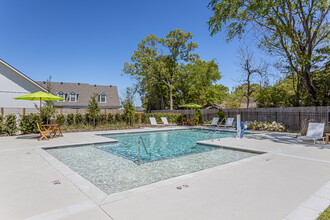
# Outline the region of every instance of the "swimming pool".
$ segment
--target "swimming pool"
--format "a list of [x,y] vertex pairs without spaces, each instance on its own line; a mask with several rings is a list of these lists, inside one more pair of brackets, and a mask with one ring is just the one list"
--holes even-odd
[[[96,146],[99,149],[125,158],[137,163],[138,161],[138,141],[141,137],[146,148],[145,149],[141,142],[140,151],[140,162],[143,163],[186,155],[195,153],[199,153],[219,149],[216,147],[198,144],[196,142],[201,140],[210,131],[206,130],[190,129],[188,130],[176,130],[160,132],[137,133],[127,134],[121,134],[117,135],[111,134],[101,135],[106,137],[118,140],[117,144],[100,145]],[[221,138],[230,137],[234,137],[236,133],[223,131],[221,133]]]
[[[119,192],[171,178],[213,167],[239,160],[257,155],[257,153],[246,152],[197,144],[195,140],[200,140],[209,131],[197,130],[175,130],[177,131],[155,132],[148,132],[129,134],[106,135],[107,137],[115,139],[119,141],[118,143],[111,143],[93,144],[71,147],[66,147],[47,149],[45,150],[53,156],[99,188],[104,192],[108,194]],[[145,139],[147,150],[149,149],[152,155],[152,159],[148,158],[147,155],[143,155],[143,163],[140,165],[135,164],[137,148],[137,138],[141,136]],[[228,137],[235,134],[222,132],[223,137]],[[127,146],[131,143],[134,150]],[[175,148],[184,148],[179,150]],[[142,155],[143,149],[140,150]]]

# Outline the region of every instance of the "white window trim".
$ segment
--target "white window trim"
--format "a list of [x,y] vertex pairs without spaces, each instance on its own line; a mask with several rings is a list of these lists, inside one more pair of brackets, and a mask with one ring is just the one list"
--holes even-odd
[[60,92],[61,94],[62,92],[64,97],[61,98],[64,98],[64,100],[56,100],[59,102],[65,102],[65,94],[63,91],[60,91],[56,94],[58,95],[56,96],[62,97],[60,96],[59,96]]
[[[72,92],[69,93],[69,102],[77,102],[77,93],[72,91]],[[71,94],[74,93],[75,95],[75,101],[71,101]]]
[[[101,103],[107,103],[107,95],[105,93],[101,93],[100,95],[99,102]],[[106,101],[102,102],[102,100],[101,96],[104,95],[105,100]]]

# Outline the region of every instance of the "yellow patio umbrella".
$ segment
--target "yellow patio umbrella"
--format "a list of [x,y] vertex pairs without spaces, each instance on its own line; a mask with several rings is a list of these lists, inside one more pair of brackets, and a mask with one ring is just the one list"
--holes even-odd
[[40,91],[38,92],[37,92],[21,96],[20,96],[13,99],[20,100],[28,100],[35,101],[39,100],[40,102],[40,122],[41,124],[42,113],[41,111],[42,101],[51,101],[60,100],[64,100],[64,98],[50,94],[45,92]]

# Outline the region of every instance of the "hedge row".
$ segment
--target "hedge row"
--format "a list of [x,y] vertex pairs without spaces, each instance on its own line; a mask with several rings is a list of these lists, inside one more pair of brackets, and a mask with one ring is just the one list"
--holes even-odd
[[4,117],[0,116],[0,134],[4,134],[5,133],[9,135],[13,135],[14,134],[18,131],[18,127],[16,122],[17,120],[17,119],[16,115],[12,114],[11,115],[7,115],[7,116],[3,118]]
[[[123,114],[116,113],[116,114],[109,113],[108,115],[102,114],[98,115],[95,119],[96,125],[101,125],[123,123],[128,123],[129,120],[134,122],[132,124],[150,124],[149,117],[155,117],[158,122],[161,122],[161,117],[167,117],[169,123],[181,123],[182,118],[181,114],[165,113],[144,113],[146,114],[135,113],[131,119],[126,118]],[[20,131],[24,134],[33,133],[38,133],[37,122],[40,122],[39,114],[35,114],[31,113],[26,115],[21,116],[19,122],[16,115],[12,114],[2,117],[0,114],[0,134],[4,134],[12,135],[19,131]],[[89,125],[93,124],[94,118],[91,118],[89,114],[70,114],[66,115],[60,114],[55,117],[54,121],[57,121],[61,126],[65,125],[70,126]]]

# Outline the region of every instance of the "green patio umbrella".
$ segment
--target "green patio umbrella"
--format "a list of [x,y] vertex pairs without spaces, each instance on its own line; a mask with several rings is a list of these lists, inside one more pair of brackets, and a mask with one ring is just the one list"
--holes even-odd
[[194,103],[189,103],[179,106],[183,108],[187,108],[196,109],[201,108],[203,107],[199,105]]
[[194,103],[189,103],[182,105],[180,107],[187,108],[198,109],[196,108],[201,108],[203,107],[199,105]]
[[40,101],[40,121],[41,123],[41,118],[42,114],[41,111],[42,101],[51,101],[60,100],[64,100],[64,98],[50,94],[45,92],[40,91],[38,92],[37,92],[21,96],[15,98],[13,99],[19,100],[23,100]]

